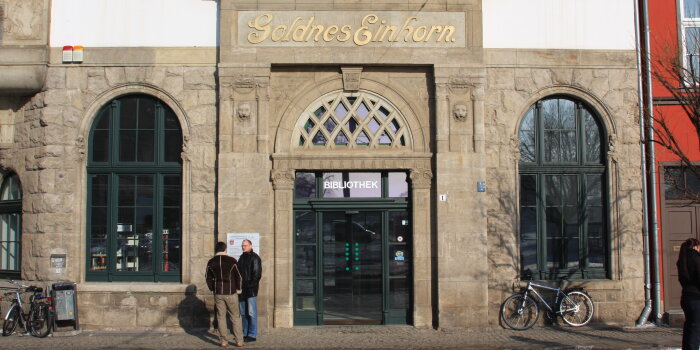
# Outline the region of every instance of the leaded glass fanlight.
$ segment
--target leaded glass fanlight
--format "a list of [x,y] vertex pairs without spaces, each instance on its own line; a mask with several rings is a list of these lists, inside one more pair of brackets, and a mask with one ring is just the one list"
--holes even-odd
[[410,141],[408,128],[404,118],[392,104],[376,94],[365,91],[359,92],[348,92],[338,91],[323,96],[312,103],[299,118],[295,128],[293,140],[299,148],[363,149],[372,148],[398,148],[407,147]]

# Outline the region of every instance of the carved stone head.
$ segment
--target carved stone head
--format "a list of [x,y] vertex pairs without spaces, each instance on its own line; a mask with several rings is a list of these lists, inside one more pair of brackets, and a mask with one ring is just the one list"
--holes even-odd
[[238,105],[237,112],[238,117],[243,120],[249,119],[251,115],[251,107],[249,103],[245,102]]
[[459,103],[454,105],[453,110],[453,114],[455,118],[459,121],[463,121],[467,119],[468,113],[468,108],[466,104],[462,103]]

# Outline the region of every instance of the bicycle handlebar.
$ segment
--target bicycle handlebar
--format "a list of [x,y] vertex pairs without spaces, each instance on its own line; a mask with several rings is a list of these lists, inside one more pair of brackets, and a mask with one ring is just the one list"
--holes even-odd
[[19,283],[16,281],[10,279],[9,282],[17,287],[17,289],[22,289],[26,292],[35,292],[39,293],[43,292],[44,288],[32,285],[26,285]]
[[13,284],[19,288],[27,288],[31,286],[21,284],[16,281],[9,279],[11,280],[7,280],[12,284]]

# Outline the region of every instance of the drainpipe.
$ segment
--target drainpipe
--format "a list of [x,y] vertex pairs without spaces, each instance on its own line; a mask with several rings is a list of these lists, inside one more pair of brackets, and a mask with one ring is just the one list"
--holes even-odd
[[649,238],[650,242],[649,246],[651,254],[651,260],[648,266],[653,276],[652,296],[653,308],[653,318],[655,323],[659,324],[661,320],[660,279],[659,251],[657,209],[657,198],[656,194],[657,180],[657,175],[655,157],[653,107],[652,80],[650,62],[650,35],[648,11],[648,0],[641,0],[644,31],[643,34],[644,48],[643,71],[645,79],[643,89],[643,95],[646,96],[646,107],[647,115],[645,128],[647,137],[646,139],[647,165],[648,176],[647,180],[648,186],[647,190],[648,200],[646,203],[648,206]]
[[654,112],[652,89],[651,63],[650,48],[650,35],[648,11],[648,0],[643,0],[643,10],[645,27],[646,83],[647,106],[648,112],[647,122],[648,136],[648,144],[647,148],[649,161],[650,181],[648,192],[650,207],[648,214],[651,220],[650,227],[650,246],[652,255],[651,259],[653,278],[653,297],[654,319],[657,325],[661,323],[661,297],[660,274],[659,247],[658,233],[657,183],[657,169],[655,157]]
[[639,2],[635,0],[635,30],[636,48],[638,87],[639,124],[640,128],[641,150],[641,162],[643,206],[643,245],[644,279],[645,305],[635,325],[636,327],[640,327],[644,325],[650,314],[652,309],[651,290],[651,281],[649,249],[649,235],[647,181],[646,154],[646,140],[644,126],[644,113],[643,84],[641,51],[641,42],[640,38],[641,34],[639,19]]

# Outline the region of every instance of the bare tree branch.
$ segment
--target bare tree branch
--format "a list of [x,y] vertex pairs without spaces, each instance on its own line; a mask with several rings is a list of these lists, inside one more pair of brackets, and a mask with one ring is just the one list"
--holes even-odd
[[[686,37],[686,43],[685,47],[689,48],[687,54],[681,54],[677,48],[669,44],[663,45],[658,56],[651,57],[652,77],[670,93],[670,99],[682,109],[682,113],[665,113],[659,108],[655,109],[654,121],[655,143],[665,148],[678,158],[680,165],[680,173],[667,173],[664,177],[666,186],[672,186],[679,198],[696,203],[700,203],[700,190],[691,186],[696,181],[688,181],[690,176],[700,180],[700,165],[693,163],[689,156],[690,152],[700,150],[700,95],[700,71],[698,71],[698,58],[700,57],[697,44],[700,38]],[[689,144],[683,142],[680,133],[684,131],[679,126],[686,125],[687,121],[694,127],[696,138],[694,151]],[[651,112],[645,109],[645,113]]]

